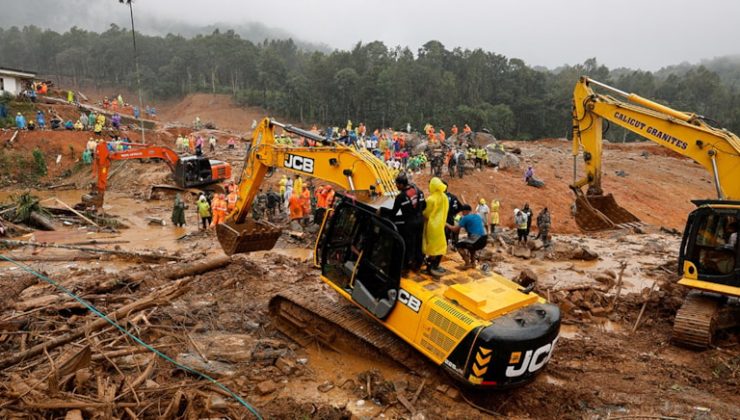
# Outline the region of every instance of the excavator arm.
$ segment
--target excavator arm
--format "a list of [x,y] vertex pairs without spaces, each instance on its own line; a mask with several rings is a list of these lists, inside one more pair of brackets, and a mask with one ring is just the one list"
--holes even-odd
[[[616,204],[611,195],[604,195],[601,185],[602,171],[602,129],[604,120],[611,122],[675,152],[690,158],[701,165],[712,174],[719,199],[740,199],[740,185],[737,181],[740,174],[740,139],[729,131],[710,126],[700,116],[675,110],[631,93],[627,93],[586,77],[581,77],[574,90],[573,101],[573,134],[574,182],[571,186],[577,197],[577,208],[576,221],[583,230],[599,230],[612,228],[616,225],[638,222],[637,218]],[[611,96],[595,93],[590,85],[600,86],[627,99],[630,103],[620,101]],[[582,153],[586,171],[582,178],[575,179],[577,156]],[[585,196],[580,188],[585,186],[589,187]]]
[[[259,124],[254,131],[251,147],[246,157],[239,182],[239,197],[234,210],[217,229],[217,235],[224,251],[229,254],[271,249],[280,234],[280,230],[269,224],[247,219],[253,202],[268,171],[274,168],[284,169],[292,173],[312,177],[335,184],[357,197],[358,200],[369,202],[382,197],[394,197],[397,193],[394,180],[394,174],[387,166],[366,149],[356,149],[337,143],[331,143],[311,132],[265,118]],[[279,127],[288,132],[313,140],[318,145],[313,147],[297,147],[275,143],[274,127]]]
[[93,173],[97,180],[92,195],[88,198],[83,196],[83,201],[93,204],[97,207],[102,206],[104,199],[111,162],[117,160],[156,158],[164,160],[173,172],[180,157],[174,151],[169,148],[135,143],[126,143],[128,149],[123,151],[112,151],[108,150],[108,143],[102,141],[96,147],[93,165]]

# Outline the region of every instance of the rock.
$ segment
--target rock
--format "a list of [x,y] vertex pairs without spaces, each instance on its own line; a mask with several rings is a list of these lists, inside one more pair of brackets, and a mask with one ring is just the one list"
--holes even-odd
[[298,232],[303,232],[303,227],[296,221],[291,221],[289,227],[292,230]]
[[271,393],[277,390],[277,384],[271,380],[268,380],[258,383],[256,389],[260,395],[266,395]]
[[210,374],[220,376],[232,376],[236,373],[232,366],[228,364],[212,360],[205,362],[200,356],[189,353],[179,353],[175,359],[178,364],[190,367],[196,370],[205,371]]
[[595,277],[595,280],[602,284],[606,286],[607,291],[612,288],[615,284],[616,283],[614,278],[605,274],[600,274]]
[[524,258],[526,259],[531,258],[531,250],[525,246],[515,244],[515,245],[512,246],[511,251],[511,255],[515,256],[516,257]]
[[330,381],[325,381],[325,382],[318,386],[317,389],[319,391],[323,393],[325,393],[329,391],[335,387],[335,385]]
[[275,366],[282,371],[285,375],[289,375],[293,373],[296,369],[295,363],[285,357],[280,357],[275,361]]
[[518,276],[515,281],[519,284],[524,287],[528,287],[532,284],[537,282],[538,278],[537,274],[532,271],[531,269],[527,268],[520,272]]
[[67,412],[65,416],[64,420],[84,420],[82,413],[80,409],[75,409]]
[[208,359],[236,363],[250,360],[255,341],[252,336],[243,334],[214,333],[216,334],[200,335],[193,336],[193,340],[197,343],[199,348],[203,351]]
[[583,260],[590,261],[598,259],[598,254],[592,251],[586,246],[581,246],[573,255],[573,259],[578,259]]
[[306,365],[308,362],[308,358],[298,358],[297,360],[296,358],[296,363],[297,363],[301,365]]
[[460,399],[460,393],[458,389],[453,387],[450,387],[445,394],[448,397],[456,401]]
[[228,407],[228,405],[225,399],[219,395],[212,395],[209,399],[207,404],[210,410],[211,409],[224,409]]
[[539,239],[534,239],[536,240],[531,240],[527,242],[527,247],[532,250],[538,250],[543,248],[544,247],[544,243],[543,241]]
[[317,233],[320,228],[320,226],[316,224],[311,224],[305,228],[305,231],[309,233]]
[[412,414],[411,420],[424,420],[426,419],[425,415],[421,412],[416,412],[413,416]]
[[153,380],[149,379],[147,379],[144,384],[144,387],[148,389],[154,389],[159,387],[159,384]]
[[602,317],[606,317],[607,313],[607,309],[600,307],[593,307],[595,308],[591,308],[590,311],[593,316]]
[[447,392],[450,387],[448,386],[450,385],[442,384],[436,387],[436,391],[444,394],[445,393]]

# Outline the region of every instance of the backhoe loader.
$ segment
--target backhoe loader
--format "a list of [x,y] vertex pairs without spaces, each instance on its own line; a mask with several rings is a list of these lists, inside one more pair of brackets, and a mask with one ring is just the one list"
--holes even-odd
[[[698,348],[712,346],[716,331],[737,325],[740,321],[740,256],[737,239],[740,217],[740,139],[734,134],[724,129],[714,127],[699,115],[679,111],[582,76],[574,88],[573,105],[573,149],[575,177],[577,157],[582,153],[586,176],[575,181],[571,186],[576,195],[576,222],[585,232],[633,226],[639,219],[618,205],[611,195],[604,195],[601,186],[602,162],[602,127],[604,119],[691,159],[705,168],[712,176],[717,194],[717,199],[692,200],[697,208],[688,215],[679,253],[678,272],[682,277],[679,283],[692,289],[676,316],[672,339],[677,343]],[[611,96],[596,93],[591,89],[592,84],[628,99],[629,103],[620,101]],[[586,194],[580,189],[587,185]]]
[[[272,248],[280,233],[279,229],[264,222],[247,219],[251,203],[268,170],[276,168],[329,182],[345,190],[325,214],[315,246],[314,263],[321,271],[321,280],[342,297],[338,302],[324,302],[309,295],[304,288],[283,291],[270,300],[270,312],[277,327],[292,337],[303,334],[330,344],[337,331],[344,330],[353,337],[403,363],[408,361],[406,349],[409,345],[464,384],[474,387],[506,388],[526,383],[545,367],[551,356],[558,338],[560,323],[560,309],[536,294],[499,275],[454,267],[452,262],[443,262],[446,273],[439,280],[424,274],[401,275],[405,249],[404,241],[393,222],[378,215],[378,208],[392,206],[397,191],[393,172],[369,151],[328,142],[319,136],[266,118],[256,127],[239,184],[239,199],[235,209],[216,230],[223,250],[228,254]],[[275,144],[275,126],[317,142],[315,147],[295,147]]]

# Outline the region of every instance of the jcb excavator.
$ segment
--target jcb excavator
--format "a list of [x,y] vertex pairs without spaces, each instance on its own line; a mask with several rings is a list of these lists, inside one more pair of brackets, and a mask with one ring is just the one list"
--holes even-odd
[[[693,289],[677,314],[672,338],[677,343],[699,348],[711,346],[716,330],[728,328],[740,323],[740,256],[737,239],[740,217],[740,139],[734,134],[724,129],[714,127],[699,115],[678,111],[631,93],[625,92],[586,77],[581,77],[574,90],[573,107],[573,148],[574,164],[582,149],[586,175],[571,186],[576,195],[576,221],[583,230],[592,231],[630,225],[639,221],[636,217],[618,205],[611,195],[604,195],[601,188],[602,158],[602,123],[606,120],[695,161],[712,174],[718,198],[692,201],[698,207],[689,214],[680,248],[678,272],[682,277],[679,283]],[[591,85],[608,90],[627,99],[630,103],[620,101],[611,96],[595,93]],[[589,189],[585,195],[581,188],[587,184]]]
[[82,200],[85,205],[100,208],[103,204],[111,162],[117,160],[144,159],[161,159],[168,165],[172,172],[175,183],[179,189],[185,189],[201,187],[215,184],[231,178],[232,171],[231,165],[222,161],[212,160],[200,155],[180,157],[175,151],[168,148],[146,144],[126,143],[127,150],[117,151],[109,150],[107,142],[101,142],[96,146],[93,164],[93,172],[97,179],[96,183],[90,194],[83,196]]
[[[394,173],[370,152],[326,141],[318,135],[265,118],[256,129],[239,183],[239,199],[235,209],[216,230],[223,250],[228,254],[272,248],[281,232],[272,226],[247,219],[251,203],[268,170],[276,168],[330,182],[346,190],[326,213],[315,247],[314,264],[321,269],[321,279],[342,297],[338,302],[322,302],[308,295],[307,290],[285,290],[270,300],[270,311],[276,326],[293,337],[303,334],[327,342],[341,329],[402,363],[410,360],[401,339],[458,379],[469,386],[505,388],[522,384],[532,379],[548,362],[558,338],[560,322],[560,309],[534,293],[499,275],[458,269],[449,262],[442,263],[447,272],[440,280],[421,274],[402,275],[405,248],[404,241],[393,222],[378,215],[378,208],[392,206],[397,190],[394,184]],[[316,147],[295,147],[275,144],[274,131],[275,126],[315,141]]]

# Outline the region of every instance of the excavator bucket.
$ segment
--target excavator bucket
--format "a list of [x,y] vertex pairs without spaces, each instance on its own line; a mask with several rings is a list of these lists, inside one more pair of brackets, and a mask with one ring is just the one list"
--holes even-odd
[[228,220],[224,223],[218,224],[216,230],[218,239],[224,251],[227,255],[272,249],[277,241],[281,234],[281,229],[269,222],[257,221],[251,219],[247,219],[242,223],[237,223],[232,220]]
[[581,230],[586,231],[598,231],[625,228],[637,227],[641,222],[637,217],[619,205],[617,203],[612,194],[598,195],[585,195],[580,189],[572,188],[576,195],[576,203],[575,220]]

